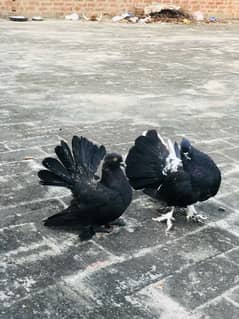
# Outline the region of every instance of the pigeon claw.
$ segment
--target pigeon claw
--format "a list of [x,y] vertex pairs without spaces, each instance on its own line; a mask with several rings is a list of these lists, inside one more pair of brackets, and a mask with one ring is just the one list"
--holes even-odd
[[207,217],[201,214],[198,214],[196,210],[193,205],[192,205],[187,208],[187,213],[186,217],[187,221],[190,221],[191,220],[196,223],[204,223],[207,218]]
[[193,218],[191,218],[193,222],[198,223],[204,223],[207,219],[207,217],[203,215],[199,214],[197,215],[191,217]]
[[83,241],[88,241],[88,240],[92,239],[92,238],[95,234],[95,232],[92,226],[86,226],[83,230],[79,235],[80,240]]
[[166,234],[172,229],[173,225],[173,221],[175,221],[175,218],[173,217],[174,207],[171,211],[161,216],[156,218],[152,218],[152,220],[159,222],[163,222],[166,221],[167,226],[166,230]]
[[98,233],[111,233],[113,230],[113,226],[108,224],[103,226],[98,226],[94,227],[95,232]]
[[115,220],[108,225],[110,225],[122,227],[126,225],[125,221],[121,218],[119,218]]

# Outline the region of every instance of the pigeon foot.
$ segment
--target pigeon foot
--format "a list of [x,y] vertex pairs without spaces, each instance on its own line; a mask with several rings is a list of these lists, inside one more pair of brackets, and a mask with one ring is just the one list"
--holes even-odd
[[115,220],[110,223],[109,225],[117,226],[121,227],[126,225],[126,224],[122,218],[119,218]]
[[86,226],[83,231],[79,234],[79,237],[81,241],[89,241],[87,240],[93,239],[91,238],[95,235],[95,231],[92,226]]
[[86,241],[92,239],[93,236],[97,233],[111,233],[113,229],[113,226],[109,225],[102,226],[96,225],[90,225],[92,226],[88,226],[84,227],[84,230],[80,233],[79,238],[80,236],[81,241]]
[[159,222],[167,221],[166,222],[167,225],[166,234],[172,229],[173,225],[173,221],[175,221],[175,218],[173,217],[174,209],[173,207],[168,213],[164,214],[161,216],[156,218],[152,218],[152,220]]
[[200,223],[204,223],[207,218],[207,217],[201,214],[198,214],[194,206],[195,205],[191,205],[187,207],[186,216],[187,221],[188,221],[192,220],[193,222]]
[[113,230],[113,226],[109,224],[102,226],[94,226],[94,229],[95,233],[111,233]]

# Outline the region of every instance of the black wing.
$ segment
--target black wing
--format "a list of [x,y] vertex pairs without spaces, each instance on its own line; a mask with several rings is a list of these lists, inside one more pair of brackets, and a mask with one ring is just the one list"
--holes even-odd
[[181,164],[179,149],[177,144],[173,145],[170,140],[167,146],[163,140],[158,134],[155,130],[150,130],[144,135],[139,136],[135,141],[134,146],[130,150],[126,160],[127,167],[126,168],[126,173],[131,185],[136,189],[149,188],[157,188],[163,181],[166,175],[172,172],[175,172]]

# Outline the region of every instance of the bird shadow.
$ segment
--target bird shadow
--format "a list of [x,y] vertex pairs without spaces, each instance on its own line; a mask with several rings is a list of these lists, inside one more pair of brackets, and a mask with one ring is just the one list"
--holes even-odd
[[69,225],[53,226],[43,226],[47,229],[49,229],[55,232],[61,232],[74,234],[79,235],[83,232],[85,231],[86,227],[85,227],[81,225]]

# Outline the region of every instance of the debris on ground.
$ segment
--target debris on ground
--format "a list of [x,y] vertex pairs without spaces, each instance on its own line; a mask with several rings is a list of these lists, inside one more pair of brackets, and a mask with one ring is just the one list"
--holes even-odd
[[208,19],[208,21],[213,23],[217,22],[217,21],[216,17],[212,16]]
[[28,18],[24,16],[9,16],[9,18],[11,21],[22,22],[28,21]]
[[197,11],[193,12],[192,16],[195,21],[199,22],[204,20],[204,14],[200,11]]
[[164,10],[171,12],[176,12],[180,10],[180,6],[178,6],[170,4],[163,4],[157,3],[159,4],[153,4],[145,7],[144,10],[144,14],[147,15],[151,15],[151,16],[155,14],[160,14],[158,13],[164,12]]
[[34,16],[33,18],[32,16],[32,21],[43,21],[44,19],[40,16]]
[[189,19],[186,18],[182,20],[182,23],[185,24],[190,24],[193,22]]
[[113,22],[117,22],[140,23],[169,23],[186,24],[186,25],[197,22],[213,23],[218,22],[216,18],[212,16],[208,19],[205,19],[204,14],[200,11],[196,11],[191,14],[179,6],[172,4],[165,4],[157,3],[155,4],[149,5],[145,7],[135,7],[135,8],[133,13],[129,12],[125,12],[120,15],[114,16],[112,19]]
[[112,17],[112,21],[114,22],[118,22],[124,19],[125,18],[121,15],[122,16],[116,16]]
[[152,22],[152,18],[150,16],[143,18],[139,19],[139,23],[151,23]]
[[192,21],[192,17],[188,13],[184,11],[178,6],[172,5],[158,4],[154,4],[142,8],[136,7],[134,13],[129,12],[123,13],[121,15],[113,17],[112,20],[114,22],[120,22],[122,21],[134,23],[138,23],[167,22],[179,23],[190,24]]
[[150,5],[145,7],[144,10],[145,16],[150,16],[152,20],[152,22],[169,22],[180,23],[178,22],[189,24],[192,19],[192,17],[186,11],[182,10],[180,6],[172,5],[173,4],[166,5],[168,4],[163,4],[157,3],[159,4]]
[[[123,20],[127,20],[131,22],[137,22],[138,18],[139,17],[136,17],[133,13],[127,12],[125,12],[118,16],[114,16],[112,19],[113,22],[118,22]],[[135,17],[137,20],[135,21]],[[133,18],[134,20],[132,20]]]
[[134,13],[127,12],[120,15],[112,18],[112,22],[118,22],[125,21],[133,23],[146,23],[159,22],[157,23],[166,22],[171,22],[178,23],[180,22],[186,24],[190,24],[192,20],[192,17],[178,6],[172,5],[167,5],[158,3],[158,4],[149,5],[144,8],[136,8]]
[[73,13],[65,16],[65,20],[72,21],[76,21],[80,19],[79,15],[77,13]]
[[84,13],[82,13],[82,18],[87,21],[101,21],[103,17],[103,13],[97,14],[91,14],[90,16],[86,16],[86,14]]
[[[79,20],[84,21],[99,21],[103,20],[108,21],[110,18],[112,22],[115,22],[122,23],[120,22],[145,24],[150,23],[170,23],[183,24],[188,25],[192,23],[207,23],[226,22],[224,21],[218,20],[215,16],[211,16],[206,18],[202,11],[197,11],[190,13],[185,10],[178,5],[170,4],[155,3],[144,7],[135,7],[132,13],[127,11],[113,17],[108,16],[106,13],[96,13],[88,13],[87,15],[83,12],[79,14],[75,12],[65,16],[65,20],[75,21]],[[28,21],[28,18],[24,16],[9,16],[9,19],[13,21]],[[33,21],[43,21],[44,19],[40,16],[35,16],[30,19]]]
[[24,160],[31,160],[35,158],[31,156],[27,156],[22,159]]
[[139,18],[135,16],[128,18],[129,21],[133,23],[137,23],[139,19]]

